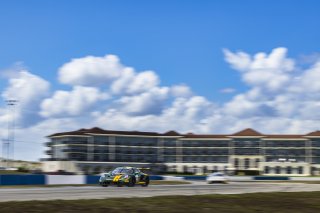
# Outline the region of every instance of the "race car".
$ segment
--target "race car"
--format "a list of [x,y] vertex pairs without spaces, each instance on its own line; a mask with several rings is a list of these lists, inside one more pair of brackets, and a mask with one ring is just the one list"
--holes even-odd
[[228,176],[227,176],[223,173],[219,172],[215,172],[211,174],[209,174],[206,178],[206,180],[208,184],[215,183],[228,183],[229,179]]
[[133,167],[119,167],[111,171],[106,173],[102,173],[100,177],[99,182],[101,186],[106,187],[110,185],[115,185],[119,187],[124,186],[133,187],[137,184],[146,187],[148,186],[150,181],[149,176],[149,175],[142,172],[137,168]]

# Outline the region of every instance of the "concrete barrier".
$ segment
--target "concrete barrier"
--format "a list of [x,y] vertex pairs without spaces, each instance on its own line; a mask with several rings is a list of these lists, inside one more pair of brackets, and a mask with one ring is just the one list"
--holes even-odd
[[170,176],[162,176],[163,180],[174,181],[178,181],[185,180],[184,177]]
[[290,177],[290,180],[295,181],[320,181],[320,177]]
[[253,179],[253,177],[251,176],[229,176],[229,180],[232,181],[239,182],[244,181],[242,182],[248,181],[252,181]]
[[46,180],[45,184],[50,185],[62,185],[67,184],[65,185],[76,184],[86,184],[86,176],[84,175],[46,175]]

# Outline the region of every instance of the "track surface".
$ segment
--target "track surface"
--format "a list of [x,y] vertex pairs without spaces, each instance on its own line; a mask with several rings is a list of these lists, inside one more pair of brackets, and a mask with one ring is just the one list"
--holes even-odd
[[311,191],[320,191],[320,184],[285,183],[276,183],[238,182],[234,182],[227,184],[211,184],[211,185],[201,182],[194,182],[193,184],[173,185],[151,185],[148,187],[142,187],[138,186],[134,187],[109,187],[105,188],[98,186],[70,187],[56,187],[18,188],[4,188],[0,189],[0,202],[11,201],[42,200],[52,200],[61,199],[65,200],[84,199],[99,199],[108,198],[131,197],[147,197],[167,195],[188,195],[211,194],[236,194],[260,192],[288,192]]

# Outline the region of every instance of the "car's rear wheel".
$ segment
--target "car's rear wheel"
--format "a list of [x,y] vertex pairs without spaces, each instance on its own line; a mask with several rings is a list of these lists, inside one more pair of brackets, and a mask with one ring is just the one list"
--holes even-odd
[[126,185],[129,187],[134,187],[136,183],[136,181],[135,177],[130,177],[129,179],[129,183]]
[[144,187],[147,187],[149,185],[150,181],[149,177],[147,176],[145,179],[145,183],[144,183],[140,186]]

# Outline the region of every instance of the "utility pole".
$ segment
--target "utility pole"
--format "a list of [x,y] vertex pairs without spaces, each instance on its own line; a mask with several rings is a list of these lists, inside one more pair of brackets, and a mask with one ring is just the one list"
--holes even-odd
[[[14,157],[14,150],[15,132],[15,107],[18,102],[17,100],[13,99],[10,99],[6,100],[8,112],[8,137],[5,143],[5,140],[4,143],[4,148],[5,146],[7,150],[6,163],[7,161],[6,165],[7,169],[9,166],[10,152],[11,150],[11,158],[13,161]],[[10,115],[11,113],[11,117]]]

